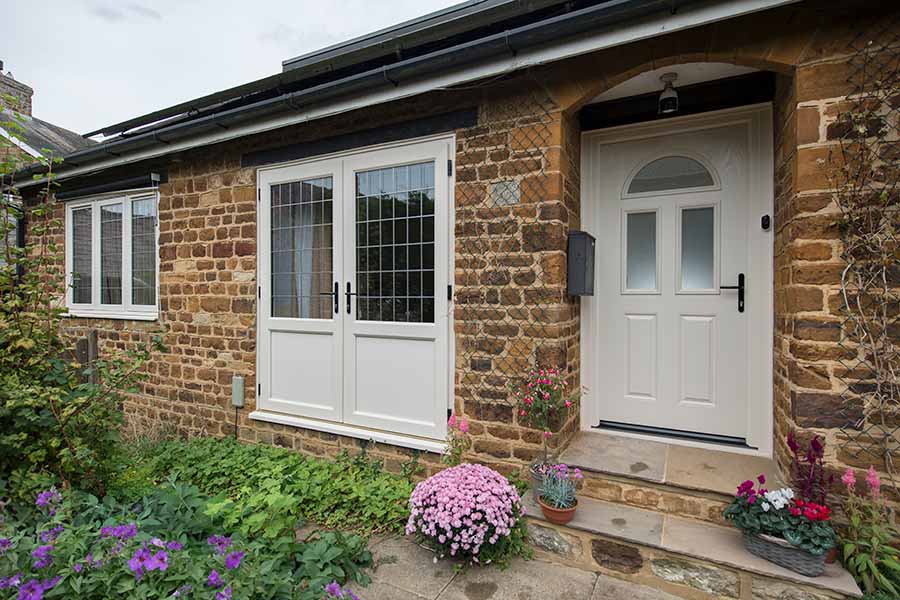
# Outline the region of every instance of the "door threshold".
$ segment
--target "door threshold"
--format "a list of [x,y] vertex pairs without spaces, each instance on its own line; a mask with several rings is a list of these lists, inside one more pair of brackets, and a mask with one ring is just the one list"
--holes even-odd
[[745,443],[739,444],[726,444],[674,435],[662,435],[658,433],[648,431],[644,428],[626,427],[610,427],[608,422],[601,421],[601,425],[586,426],[582,431],[586,434],[606,435],[647,441],[670,446],[676,446],[701,449],[729,454],[752,456],[771,459],[772,455],[756,446]]
[[641,433],[670,439],[695,441],[722,446],[727,446],[757,450],[747,443],[746,439],[737,437],[656,427],[601,420],[595,429],[636,433]]

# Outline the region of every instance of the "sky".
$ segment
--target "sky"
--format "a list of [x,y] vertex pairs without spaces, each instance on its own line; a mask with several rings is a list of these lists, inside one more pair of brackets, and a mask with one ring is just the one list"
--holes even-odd
[[280,61],[455,4],[460,0],[45,0],[3,0],[3,31],[0,35],[0,60],[15,79],[34,88],[33,116],[81,133],[279,72]]

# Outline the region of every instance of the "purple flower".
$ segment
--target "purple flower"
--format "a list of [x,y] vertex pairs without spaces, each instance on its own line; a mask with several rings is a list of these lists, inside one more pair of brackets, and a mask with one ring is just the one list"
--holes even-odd
[[327,595],[327,598],[354,600],[360,600],[350,589],[342,589],[340,585],[335,581],[325,586],[325,591]]
[[76,573],[81,573],[83,569],[83,565],[80,563],[76,563],[73,567],[73,571]]
[[225,584],[217,570],[215,569],[210,572],[207,582],[208,587],[218,588]]
[[244,557],[245,553],[244,551],[237,551],[231,553],[226,556],[225,561],[226,568],[230,570],[236,569],[240,566],[242,558]]
[[35,560],[32,568],[39,569],[44,568],[52,564],[52,557],[49,553],[53,550],[53,546],[48,544],[39,547],[32,551],[31,555]]
[[180,597],[184,594],[190,593],[192,590],[192,586],[189,584],[185,584],[177,589],[173,594],[173,597]]
[[217,592],[215,596],[215,600],[232,600],[232,588],[229,586],[224,589],[223,591]]
[[183,544],[177,541],[170,541],[166,544],[166,548],[172,551],[179,551],[183,549]]
[[127,524],[122,524],[114,526],[105,526],[101,528],[100,533],[101,539],[106,538],[113,537],[122,541],[130,539],[137,535],[137,526],[134,522]]
[[59,536],[64,530],[64,526],[60,525],[52,529],[41,532],[40,537],[41,541],[45,543],[50,543],[56,540]]
[[151,553],[145,544],[144,546],[136,550],[131,558],[127,563],[130,571],[134,573],[135,577],[139,581],[143,574],[144,570],[150,570],[147,565],[151,560]]
[[8,538],[0,538],[0,557],[12,546],[12,541]]
[[168,552],[162,550],[155,553],[146,563],[146,569],[149,571],[158,570],[161,572],[165,572],[168,566]]
[[215,535],[213,535],[208,538],[207,543],[212,546],[214,546],[217,554],[220,555],[224,554],[227,550],[227,548],[231,546],[232,542],[230,537]]
[[20,572],[12,576],[4,577],[0,578],[0,589],[5,589],[13,587],[18,587],[24,574]]
[[149,543],[154,546],[161,548],[165,547],[165,545],[164,541],[159,538],[155,537],[151,539]]
[[56,585],[60,579],[60,575],[48,580],[39,581],[36,579],[31,580],[19,588],[18,600],[42,600],[44,593]]
[[55,487],[51,487],[51,488],[38,494],[35,504],[40,508],[44,508],[52,504],[56,504],[62,500],[61,494],[57,491]]

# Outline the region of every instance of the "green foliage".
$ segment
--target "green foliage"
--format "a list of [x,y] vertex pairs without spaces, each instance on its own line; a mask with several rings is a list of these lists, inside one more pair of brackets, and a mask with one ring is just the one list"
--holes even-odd
[[[85,366],[70,360],[71,341],[61,334],[61,318],[65,311],[59,300],[63,296],[61,254],[54,234],[63,224],[53,216],[48,199],[52,190],[52,169],[57,162],[51,158],[39,159],[49,171],[47,185],[29,207],[29,242],[24,249],[17,247],[12,234],[15,219],[24,215],[21,200],[15,197],[15,172],[24,166],[21,154],[9,140],[0,137],[0,187],[13,190],[13,194],[0,193],[0,478],[7,478],[17,483],[12,489],[22,492],[32,489],[36,480],[48,473],[69,484],[101,492],[113,469],[121,412],[117,409],[123,394],[133,390],[149,352],[143,347]],[[15,136],[18,129],[14,119],[0,124]],[[0,109],[8,107],[8,102],[0,101]]]
[[[198,486],[204,493],[215,496],[206,513],[247,535],[260,535],[270,538],[282,535],[304,519],[332,528],[368,533],[382,531],[401,532],[408,514],[408,502],[413,486],[409,479],[385,472],[379,462],[369,460],[364,454],[356,457],[342,455],[333,461],[307,457],[284,449],[260,445],[245,445],[230,439],[199,438],[194,440],[162,442],[138,462],[138,469],[146,469],[151,481],[158,481],[169,474]],[[417,465],[410,464],[409,471],[417,470]]]
[[540,494],[541,498],[547,505],[559,509],[569,509],[576,505],[577,500],[576,495],[576,483],[568,477],[561,477],[554,473],[545,473],[542,479]]
[[880,592],[885,598],[900,598],[900,550],[894,546],[900,538],[900,532],[892,523],[882,496],[877,489],[871,490],[868,496],[859,496],[852,484],[848,489],[848,496],[845,506],[848,522],[842,533],[842,556],[845,566],[858,582],[863,591],[876,597]]
[[[10,539],[10,547],[0,554],[0,574],[8,577],[21,572],[20,587],[31,580],[46,581],[60,577],[44,597],[110,600],[124,597],[144,599],[171,598],[177,590],[183,590],[179,596],[213,598],[217,591],[207,584],[214,569],[223,581],[219,591],[229,587],[233,595],[221,596],[236,599],[321,600],[326,585],[332,582],[366,584],[370,581],[364,570],[373,564],[364,538],[333,532],[318,534],[299,542],[292,533],[272,540],[237,534],[219,538],[224,547],[219,552],[208,536],[223,536],[222,524],[204,516],[207,500],[196,487],[169,481],[134,506],[125,506],[108,497],[101,501],[88,493],[66,493],[61,501],[42,510],[24,503],[7,512],[5,523],[0,524],[0,538]],[[139,576],[130,560],[144,549],[167,554],[165,568],[145,568]],[[51,565],[35,567],[34,550],[50,543]],[[135,532],[117,537],[101,531],[104,526],[135,524]],[[0,590],[0,599],[17,598],[19,591],[15,586]],[[238,565],[225,559],[232,552],[244,552]],[[195,593],[187,594],[188,585]]]

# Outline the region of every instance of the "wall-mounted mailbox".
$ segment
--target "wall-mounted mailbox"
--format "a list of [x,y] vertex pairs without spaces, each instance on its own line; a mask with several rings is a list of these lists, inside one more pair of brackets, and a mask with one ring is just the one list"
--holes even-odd
[[567,291],[570,296],[590,296],[594,294],[594,264],[595,238],[587,232],[581,231],[572,231],[568,235],[567,278]]

